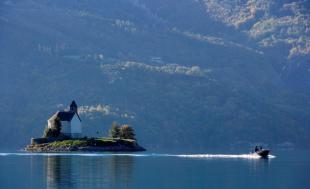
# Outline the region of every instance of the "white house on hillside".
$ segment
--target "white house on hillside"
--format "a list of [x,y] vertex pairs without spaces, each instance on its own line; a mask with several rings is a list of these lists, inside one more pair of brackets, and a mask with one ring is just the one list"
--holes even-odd
[[82,135],[82,126],[80,117],[78,113],[78,109],[77,105],[75,101],[72,101],[70,107],[71,108],[67,111],[58,111],[52,116],[48,119],[48,128],[52,128],[54,123],[58,117],[61,123],[61,133],[69,137],[76,138],[80,138]]

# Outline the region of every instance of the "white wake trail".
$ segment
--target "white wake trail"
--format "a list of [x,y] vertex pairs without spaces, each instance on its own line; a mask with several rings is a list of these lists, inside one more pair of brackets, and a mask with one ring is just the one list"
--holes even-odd
[[[21,153],[0,153],[0,157],[3,156],[70,156],[91,157],[107,157],[120,156],[141,157],[169,157],[186,158],[213,159],[225,158],[228,159],[260,159],[261,157],[256,154],[161,154],[151,153],[153,154],[143,153],[139,154],[139,153],[91,153],[31,153],[23,152],[25,153],[19,152]],[[268,158],[275,158],[275,156],[269,154]]]
[[[260,159],[261,157],[259,155],[255,154],[183,154],[179,155],[175,155],[178,157],[189,158],[221,158],[232,159],[230,158],[237,159]],[[268,158],[275,158],[275,156],[271,155],[269,155]]]

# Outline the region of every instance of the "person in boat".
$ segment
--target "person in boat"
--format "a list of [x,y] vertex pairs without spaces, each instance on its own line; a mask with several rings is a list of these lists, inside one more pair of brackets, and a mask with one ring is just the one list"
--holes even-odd
[[257,146],[255,146],[254,152],[258,152],[259,151],[259,147]]
[[258,152],[263,150],[262,146],[255,146],[255,148],[254,152]]

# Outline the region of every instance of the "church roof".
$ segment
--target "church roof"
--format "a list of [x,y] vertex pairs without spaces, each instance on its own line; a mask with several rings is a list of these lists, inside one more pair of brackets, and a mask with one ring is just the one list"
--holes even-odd
[[57,118],[61,119],[59,120],[62,121],[67,121],[71,122],[71,121],[76,114],[78,118],[81,121],[80,117],[77,110],[77,105],[75,101],[73,100],[70,105],[70,110],[57,111],[54,115],[49,118],[49,121],[54,120]]
[[[61,122],[62,121],[68,121],[70,122],[73,118],[76,113],[71,111],[59,111],[57,112],[56,112],[53,116],[48,119],[51,120],[56,120],[54,119],[59,118]],[[81,120],[78,114],[77,115],[78,117],[80,121],[81,121]]]

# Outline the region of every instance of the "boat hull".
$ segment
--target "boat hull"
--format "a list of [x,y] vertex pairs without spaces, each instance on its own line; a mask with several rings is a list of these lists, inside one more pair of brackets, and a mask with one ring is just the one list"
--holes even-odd
[[257,152],[256,153],[256,154],[263,158],[268,158],[268,157],[270,150],[261,150]]

